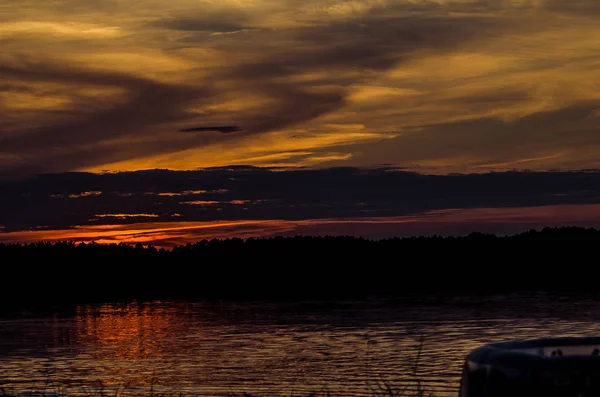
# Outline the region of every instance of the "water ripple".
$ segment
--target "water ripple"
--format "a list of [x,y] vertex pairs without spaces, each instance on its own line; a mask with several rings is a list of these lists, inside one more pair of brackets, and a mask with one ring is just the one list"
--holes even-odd
[[[600,303],[590,298],[555,298],[542,295],[528,296],[511,295],[482,299],[451,299],[415,302],[397,301],[377,301],[323,304],[315,302],[277,304],[269,303],[231,303],[213,304],[174,302],[162,302],[78,307],[74,312],[46,317],[25,316],[0,320],[0,386],[18,391],[60,388],[75,394],[98,387],[140,391],[148,390],[199,395],[214,395],[246,392],[258,395],[298,395],[324,391],[340,396],[372,396],[388,387],[410,391],[422,386],[440,396],[455,395],[463,358],[473,348],[492,341],[557,336],[587,336],[600,334]],[[413,369],[422,337],[424,342],[418,365]]]

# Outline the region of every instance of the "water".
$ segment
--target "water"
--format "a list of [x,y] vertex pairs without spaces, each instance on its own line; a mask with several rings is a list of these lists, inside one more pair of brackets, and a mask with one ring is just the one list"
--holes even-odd
[[313,392],[328,392],[333,396],[386,394],[385,388],[415,390],[418,379],[424,388],[438,396],[456,395],[463,357],[473,348],[492,341],[555,336],[583,336],[600,335],[600,302],[590,298],[558,297],[537,294],[497,296],[489,299],[461,298],[448,299],[432,298],[421,302],[382,300],[328,303],[308,302],[279,304],[269,303],[206,303],[160,302],[117,305],[82,306],[67,312],[61,311],[43,316],[24,313],[20,316],[0,319],[0,387],[13,392],[65,390],[74,394],[99,388],[130,392],[179,392],[197,395],[222,395],[246,392],[256,395],[307,395]]

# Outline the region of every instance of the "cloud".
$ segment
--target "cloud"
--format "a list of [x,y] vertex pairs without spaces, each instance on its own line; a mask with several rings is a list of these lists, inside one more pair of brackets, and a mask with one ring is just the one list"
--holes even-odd
[[117,27],[88,24],[72,22],[70,23],[44,22],[38,21],[19,21],[15,22],[10,22],[0,23],[0,35],[27,34],[48,34],[57,36],[74,37],[96,38],[100,39],[105,38],[113,38],[121,36],[122,34]]
[[231,12],[225,15],[207,15],[205,14],[198,18],[188,17],[178,17],[164,18],[154,22],[155,26],[167,29],[194,32],[225,33],[237,32],[250,28],[242,23],[234,22],[235,19],[243,19],[239,14],[236,18]]
[[580,16],[595,17],[600,13],[600,6],[597,1],[591,0],[570,1],[566,0],[546,0],[542,3],[545,8],[557,12],[575,14]]
[[600,185],[600,172],[513,172],[454,175],[422,175],[391,168],[272,169],[242,166],[182,172],[163,170],[99,174],[80,173],[48,174],[19,181],[5,182],[0,190],[0,222],[8,231],[33,230],[39,227],[62,229],[77,226],[137,223],[146,216],[157,222],[194,222],[333,219],[362,218],[382,218],[415,215],[433,211],[480,208],[502,208],[597,204],[600,191],[594,187]]
[[[71,68],[54,64],[37,62],[16,64],[6,62],[0,68],[0,78],[31,83],[59,84],[77,87],[97,86],[125,90],[122,95],[114,95],[111,102],[104,107],[95,107],[93,103],[76,103],[75,115],[64,122],[16,133],[0,136],[0,145],[2,152],[19,154],[21,166],[14,166],[12,162],[0,163],[0,170],[4,169],[7,174],[16,174],[33,170],[40,172],[57,171],[121,160],[137,156],[161,153],[166,146],[171,150],[183,148],[198,139],[189,138],[178,141],[171,138],[169,144],[164,145],[154,126],[175,120],[182,121],[194,118],[185,107],[209,95],[207,89],[162,83],[125,74],[102,71]],[[117,139],[144,133],[144,142],[135,147],[126,147]]]
[[372,164],[376,162],[393,163],[399,162],[414,170],[433,173],[498,171],[515,169],[546,170],[554,168],[565,169],[579,169],[581,160],[592,167],[600,165],[594,158],[594,154],[600,146],[600,131],[594,113],[600,106],[600,101],[563,108],[555,111],[540,112],[509,122],[504,122],[495,118],[486,118],[454,122],[445,124],[425,126],[417,131],[404,133],[383,143],[366,144],[361,147],[361,155],[353,158],[344,164],[365,165]]
[[[251,53],[244,54],[244,49],[233,58],[233,66],[222,71],[216,70],[214,79],[242,93],[256,92],[265,98],[265,105],[248,111],[243,118],[242,128],[250,133],[261,133],[283,129],[310,122],[343,109],[347,102],[351,87],[408,60],[415,51],[448,51],[475,36],[477,31],[483,27],[482,21],[471,20],[466,24],[460,19],[364,17],[360,22],[334,22],[322,25],[295,28],[282,34],[296,44],[292,46],[276,45],[271,37],[259,36],[266,44],[254,42],[250,48]],[[491,29],[494,23],[486,23],[485,28]]]
[[[1,150],[6,153],[18,153],[19,162],[6,161],[0,166],[6,175],[91,168],[130,159],[141,159],[214,143],[216,138],[205,136],[172,136],[173,125],[180,125],[188,120],[205,118],[209,125],[216,121],[233,121],[249,134],[259,134],[288,129],[311,122],[340,110],[346,105],[351,86],[407,60],[414,51],[448,50],[473,37],[483,26],[482,22],[472,19],[465,25],[460,18],[398,18],[376,15],[367,6],[359,22],[344,18],[290,27],[280,31],[263,31],[251,33],[247,40],[208,39],[204,32],[231,32],[257,25],[247,11],[227,12],[217,8],[199,17],[168,16],[153,20],[143,28],[138,21],[127,26],[117,17],[115,28],[126,36],[125,43],[133,46],[131,29],[152,31],[158,27],[173,32],[162,44],[165,50],[173,46],[209,43],[225,61],[224,67],[209,67],[193,78],[176,82],[162,81],[134,73],[131,67],[123,71],[94,67],[94,62],[103,67],[107,54],[115,53],[111,47],[82,59],[90,64],[60,63],[30,53],[26,58],[9,53],[3,58],[0,76],[25,86],[41,84],[60,88],[51,101],[55,109],[45,115],[48,121],[41,126],[26,127],[30,117],[23,112],[23,127],[12,123],[15,133],[0,137]],[[114,89],[113,94],[98,104],[94,99],[82,98],[76,94],[82,85]],[[38,27],[69,26],[61,22],[39,22]],[[237,110],[228,106],[229,98],[241,101],[243,107]],[[331,154],[313,156],[314,162],[329,159]],[[27,100],[32,109],[41,104],[32,97]],[[11,92],[6,104],[15,103],[16,94]],[[63,44],[71,50],[78,48],[77,44]],[[47,96],[38,88],[34,96]],[[91,7],[99,15],[103,7]],[[190,132],[189,127],[175,130]],[[185,58],[185,46],[179,53]],[[200,70],[204,58],[197,61]],[[101,32],[90,28],[81,31]],[[371,138],[379,137],[374,130]],[[338,7],[329,3],[328,9]],[[347,153],[336,157],[347,158]]]
[[[26,7],[8,3],[0,7],[0,80],[0,171],[5,175],[128,167],[155,165],[186,169],[251,161],[258,165],[280,153],[306,153],[286,158],[286,164],[321,166],[334,159],[344,165],[362,164],[379,159],[401,166],[454,163],[456,169],[485,170],[485,164],[536,165],[529,159],[544,159],[543,166],[595,167],[581,128],[570,132],[577,137],[561,149],[562,134],[546,135],[542,129],[527,134],[532,140],[514,150],[487,150],[497,133],[482,130],[539,114],[548,117],[568,115],[568,109],[590,106],[600,100],[597,87],[599,59],[595,37],[599,36],[597,2],[556,0],[494,1],[289,0],[281,1],[145,0],[88,2],[80,1],[28,0]],[[462,139],[463,148],[432,142],[456,122],[473,129],[482,120],[476,145]],[[186,134],[192,126],[238,126],[245,134]],[[329,126],[363,125],[362,133],[353,135],[345,126],[333,132]],[[393,137],[403,145],[395,155],[385,139]],[[563,158],[573,151],[584,154],[569,162]],[[544,146],[556,139],[556,150]],[[424,130],[422,139],[414,136]]]
[[228,133],[230,133],[242,131],[243,130],[238,127],[234,126],[216,126],[212,127],[192,127],[186,128],[179,130],[182,132],[198,132],[215,131],[227,134]]
[[[338,125],[320,127],[314,133],[310,130],[294,130],[287,132],[274,132],[259,134],[235,134],[235,139],[221,140],[199,147],[161,156],[155,156],[144,159],[137,159],[91,168],[86,171],[101,172],[105,170],[119,171],[121,170],[167,168],[171,169],[188,170],[191,163],[201,168],[219,166],[226,164],[232,165],[249,164],[267,167],[279,167],[312,166],[320,161],[314,161],[315,156],[322,161],[347,158],[349,154],[332,150],[337,146],[350,143],[365,142],[381,139],[392,139],[395,135],[387,132],[381,133],[370,132],[355,125]],[[326,149],[326,151],[314,149],[316,148]],[[168,141],[163,144],[168,147]]]

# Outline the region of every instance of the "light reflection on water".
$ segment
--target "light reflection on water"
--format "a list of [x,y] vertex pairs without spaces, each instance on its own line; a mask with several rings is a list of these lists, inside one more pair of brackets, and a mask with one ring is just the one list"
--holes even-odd
[[82,386],[93,387],[100,380],[105,387],[163,391],[206,395],[246,392],[263,395],[301,395],[326,389],[333,395],[371,395],[385,384],[397,389],[415,382],[411,370],[422,337],[424,344],[416,375],[427,388],[439,396],[455,395],[463,357],[473,348],[492,341],[551,336],[579,336],[600,335],[600,303],[590,299],[515,295],[486,300],[434,300],[419,303],[383,301],[355,302],[322,305],[314,302],[278,304],[267,303],[239,304],[228,303],[214,304],[163,302],[78,307],[70,313],[63,312],[43,317],[30,315],[0,319],[0,386],[18,391],[60,387],[79,393]]

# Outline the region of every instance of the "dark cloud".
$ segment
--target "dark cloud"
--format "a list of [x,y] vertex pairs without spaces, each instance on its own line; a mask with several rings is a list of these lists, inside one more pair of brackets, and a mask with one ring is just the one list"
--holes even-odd
[[[250,46],[251,54],[244,59],[251,59],[234,67],[217,71],[214,78],[218,81],[233,81],[239,89],[249,92],[259,92],[274,99],[274,104],[244,116],[243,128],[252,133],[284,128],[313,119],[341,108],[345,105],[349,87],[367,80],[375,73],[382,72],[415,57],[415,53],[450,51],[469,39],[476,38],[479,31],[491,31],[497,28],[496,23],[481,19],[469,18],[468,23],[462,18],[413,18],[373,17],[367,16],[358,21],[333,23],[289,29],[283,35],[296,45],[277,45],[264,36],[264,43],[254,43]],[[303,81],[299,77],[324,73],[325,77]],[[242,47],[238,50],[243,54],[246,50]]]
[[[51,172],[96,165],[164,152],[166,150],[178,150],[206,142],[206,138],[191,137],[181,140],[170,139],[167,144],[152,127],[164,123],[196,118],[186,110],[187,105],[209,97],[210,93],[207,88],[168,84],[126,74],[113,72],[72,68],[66,65],[39,63],[0,64],[0,79],[61,84],[82,87],[98,86],[125,89],[124,98],[116,98],[107,106],[99,108],[90,103],[78,103],[76,118],[58,124],[9,135],[0,136],[0,153],[17,153],[21,159],[22,165],[0,164],[0,175],[4,171],[4,176],[33,172]],[[139,144],[127,146],[115,139],[135,135],[144,138]]]
[[224,133],[230,133],[243,131],[242,129],[236,126],[210,126],[206,127],[194,127],[186,128],[179,130],[182,132],[205,132],[214,131]]
[[[302,169],[276,170],[243,166],[180,172],[160,170],[107,174],[70,173],[42,175],[24,180],[3,183],[0,187],[0,223],[9,231],[34,229],[41,226],[56,229],[82,225],[167,221],[284,220],[390,217],[418,214],[428,211],[453,209],[530,207],[569,204],[600,204],[600,172],[510,172],[483,174],[437,176],[416,174],[391,168],[370,169],[338,168],[316,170]],[[127,214],[125,216],[98,216],[107,214]]]
[[[434,125],[426,125],[414,132],[407,132],[383,142],[364,144],[360,147],[361,156],[349,162],[355,165],[361,165],[385,162],[405,164],[426,160],[437,160],[471,155],[482,158],[486,163],[518,161],[534,157],[539,153],[546,153],[566,151],[583,151],[600,145],[600,130],[598,126],[598,117],[593,115],[600,106],[600,102],[587,102],[553,111],[538,112],[512,121],[505,121],[494,118],[485,118]],[[508,98],[503,95],[495,97],[491,95],[485,99],[480,97],[481,101],[475,103],[476,107],[492,101],[504,101]],[[353,147],[349,146],[338,149],[353,152]],[[572,153],[567,157],[572,160],[578,160]],[[329,166],[337,165],[334,160]],[[471,102],[471,98],[465,98],[467,102]],[[467,164],[472,167],[479,164]],[[562,164],[569,167],[573,164]]]
[[196,18],[190,17],[174,17],[161,19],[155,22],[153,26],[174,30],[189,32],[230,33],[250,28],[249,26],[242,22],[236,22],[236,19],[244,19],[239,15],[236,17],[230,13],[226,15],[205,15]]
[[483,19],[469,18],[469,24],[462,18],[365,17],[357,20],[290,29],[288,33],[292,41],[298,44],[292,47],[280,46],[274,49],[265,48],[264,56],[258,51],[257,57],[234,68],[231,72],[231,76],[241,80],[256,78],[267,78],[293,75],[316,71],[381,71],[412,58],[415,51],[448,51],[470,39],[476,38],[477,32],[499,29],[498,22]]
[[581,16],[596,17],[600,14],[600,3],[595,0],[580,0],[576,1],[564,0],[546,0],[544,3],[544,7],[552,11],[558,11],[556,12],[566,13],[577,14]]
[[471,15],[475,15],[484,13],[514,11],[518,12],[530,10],[548,10],[563,13],[569,13],[592,16],[600,10],[600,4],[595,0],[536,0],[514,1],[484,0],[479,0],[475,1],[452,1],[444,3],[430,2],[423,1],[415,3],[407,2],[397,2],[387,7],[390,10],[417,13],[427,13],[439,15],[447,15],[453,13],[463,13]]

